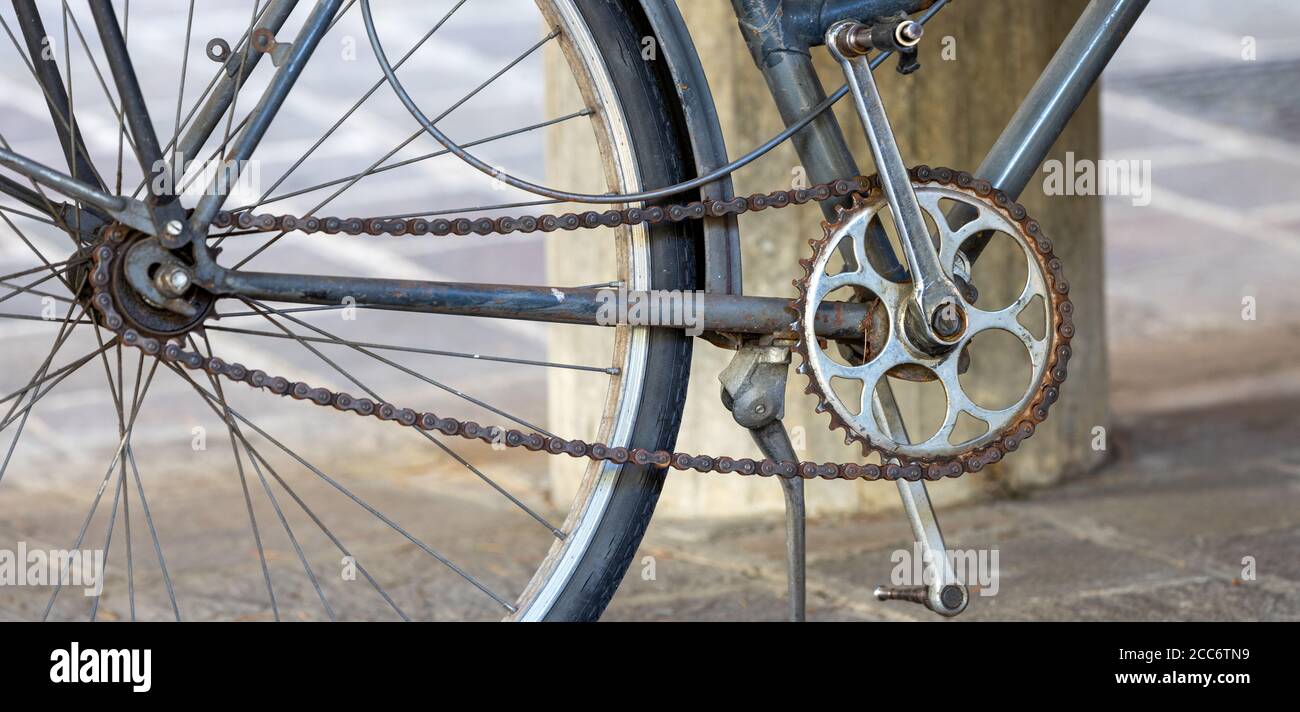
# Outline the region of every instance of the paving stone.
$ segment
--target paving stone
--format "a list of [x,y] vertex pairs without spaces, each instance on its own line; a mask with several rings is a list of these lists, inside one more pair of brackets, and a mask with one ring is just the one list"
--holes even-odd
[[1249,584],[1235,584],[1221,580],[1197,580],[1178,585],[1127,592],[1109,592],[1105,595],[1092,596],[1071,605],[1070,619],[1104,621],[1148,621],[1300,620],[1300,596],[1274,593]]

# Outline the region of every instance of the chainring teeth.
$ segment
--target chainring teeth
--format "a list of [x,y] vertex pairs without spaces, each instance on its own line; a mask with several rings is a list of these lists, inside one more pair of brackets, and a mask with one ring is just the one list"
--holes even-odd
[[[1051,405],[1059,400],[1061,387],[1066,378],[1071,339],[1074,335],[1073,306],[1068,297],[1069,285],[1064,276],[1062,262],[1053,254],[1051,241],[1043,235],[1040,224],[1029,216],[1024,207],[993,187],[989,181],[952,169],[919,165],[909,171],[914,184],[955,188],[975,197],[1021,228],[1019,238],[1028,244],[1046,281],[1047,295],[1055,324],[1048,330],[1053,336],[1048,361],[1038,382],[1036,392],[1017,415],[990,441],[954,455],[941,456],[905,455],[894,449],[873,442],[838,415],[819,383],[812,367],[812,352],[819,344],[808,342],[805,312],[810,292],[808,282],[813,278],[813,269],[846,215],[843,206],[837,206],[838,221],[834,224],[823,221],[824,238],[810,242],[814,251],[813,258],[799,260],[805,274],[796,286],[799,296],[788,305],[796,316],[794,327],[798,337],[795,347],[803,362],[797,370],[809,380],[804,392],[817,397],[816,411],[829,414],[831,431],[842,429],[846,432],[846,445],[858,442],[865,458],[877,452],[886,464],[891,459],[898,459],[900,467],[894,473],[907,479],[956,477],[967,472],[978,472],[1016,450],[1046,418]],[[877,175],[867,179],[867,190],[852,194],[853,209],[861,209],[882,198]],[[889,469],[882,464],[882,474]]]

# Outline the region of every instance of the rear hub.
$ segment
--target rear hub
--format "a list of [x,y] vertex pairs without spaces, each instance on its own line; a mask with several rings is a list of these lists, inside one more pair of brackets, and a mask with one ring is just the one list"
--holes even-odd
[[[104,228],[106,237],[111,234],[117,246],[109,263],[106,290],[125,325],[145,335],[162,340],[179,338],[199,327],[212,312],[215,302],[213,295],[186,278],[189,265],[175,254],[163,249],[152,236],[118,224],[113,224]],[[147,279],[151,287],[144,290],[135,287]],[[87,288],[84,299],[93,296]],[[97,314],[102,318],[102,310],[93,310]]]

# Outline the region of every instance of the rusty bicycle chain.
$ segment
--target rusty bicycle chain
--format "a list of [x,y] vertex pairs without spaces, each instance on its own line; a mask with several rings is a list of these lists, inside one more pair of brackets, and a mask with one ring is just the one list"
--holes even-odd
[[[1047,408],[1056,400],[1069,354],[1068,335],[1051,373],[1051,386],[1031,403],[1030,415],[1021,421],[1023,428],[958,461],[961,469],[902,458],[898,464],[819,463],[720,457],[638,448],[616,447],[463,421],[309,385],[185,349],[176,341],[159,339],[131,327],[118,312],[109,288],[115,261],[129,229],[112,224],[93,251],[92,303],[102,316],[103,325],[117,334],[122,342],[170,364],[219,376],[279,395],[427,431],[516,448],[614,463],[658,466],[684,470],[751,475],[833,479],[937,479],[977,471],[1018,446],[1046,416]],[[700,200],[684,204],[551,215],[470,219],[318,218],[222,211],[214,218],[213,226],[268,231],[274,230],[397,236],[499,235],[663,223],[741,214],[880,190],[878,178],[858,176],[799,188],[724,200]],[[1036,239],[1041,251],[1050,254],[1050,242],[1040,235],[1037,223],[1027,218],[1023,208],[998,191],[986,191]],[[918,166],[913,173],[967,184],[982,183],[964,172]],[[1073,333],[1068,300],[1059,329]],[[1066,291],[1057,259],[1050,280]]]

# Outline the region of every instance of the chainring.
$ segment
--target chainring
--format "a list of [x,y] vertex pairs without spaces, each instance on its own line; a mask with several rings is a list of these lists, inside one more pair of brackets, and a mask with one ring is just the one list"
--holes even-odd
[[[951,279],[960,246],[975,235],[994,229],[1013,236],[1029,259],[1028,277],[1019,297],[1003,310],[982,311],[969,302],[965,307],[974,322],[954,348],[940,355],[927,354],[904,344],[901,310],[909,286],[888,281],[867,264],[862,234],[868,221],[886,206],[884,195],[877,184],[855,196],[851,207],[839,209],[835,222],[823,222],[824,237],[810,241],[814,257],[799,261],[806,274],[794,283],[799,295],[791,303],[798,340],[796,348],[803,360],[797,371],[809,378],[805,391],[818,399],[817,411],[830,414],[830,428],[844,430],[846,444],[859,443],[865,456],[874,452],[905,467],[917,466],[930,478],[977,471],[1015,450],[1046,419],[1050,406],[1059,398],[1073,337],[1072,308],[1060,260],[1053,255],[1051,243],[1024,209],[986,181],[950,169],[919,166],[909,172],[919,199],[937,223],[945,220],[938,207],[939,196],[958,199],[985,212],[954,229],[940,228],[950,239],[942,242],[939,252]],[[1032,375],[1024,395],[1008,407],[995,411],[976,405],[957,385],[957,375],[971,338],[993,328],[1011,332],[1029,349]],[[943,423],[934,435],[917,444],[893,436],[872,411],[871,397],[886,372],[895,377],[901,366],[923,366],[942,377],[948,406]],[[846,287],[887,293],[876,298],[890,303],[889,335],[868,334],[867,342],[876,344],[863,363],[843,365],[824,354],[812,326],[818,304],[831,292]],[[1046,301],[1046,322],[1042,337],[1035,337],[1017,320],[1036,294]],[[947,441],[963,411],[986,423],[987,431],[958,444]],[[828,263],[846,238],[851,240],[860,266],[843,273],[826,275]],[[860,402],[855,409],[830,386],[833,378],[857,379],[864,384]],[[877,318],[872,328],[882,328]]]

